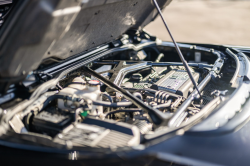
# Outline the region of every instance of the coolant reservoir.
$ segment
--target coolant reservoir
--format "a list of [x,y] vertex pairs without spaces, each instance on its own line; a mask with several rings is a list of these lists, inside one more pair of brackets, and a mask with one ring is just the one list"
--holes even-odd
[[[100,85],[99,81],[95,80],[92,80],[87,83],[80,77],[78,77],[74,79],[70,85],[59,92],[59,95],[64,95],[77,98],[81,98],[91,100],[91,101],[102,100],[101,92],[100,89]],[[61,99],[58,99],[58,107],[61,109],[70,109],[70,106],[73,106],[73,102],[71,101],[65,101]],[[99,115],[103,113],[103,108],[104,107],[100,106],[91,105],[91,109],[90,114],[93,115]]]
[[[90,80],[86,86],[86,89],[76,92],[76,95],[84,98],[87,98],[93,101],[99,100],[100,102],[102,99],[102,97],[100,89],[100,82],[96,80],[91,80],[91,82]],[[101,106],[97,106],[93,105],[90,113],[92,115],[99,115],[103,113],[103,107]]]
[[86,89],[86,81],[84,80],[80,77],[77,77],[73,79],[72,84],[68,85],[68,87],[64,89],[70,88],[70,89],[74,88],[75,89],[82,90]]

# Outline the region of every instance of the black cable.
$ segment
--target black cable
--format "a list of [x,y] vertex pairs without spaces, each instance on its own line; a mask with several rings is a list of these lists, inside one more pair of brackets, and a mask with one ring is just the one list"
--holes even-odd
[[48,97],[44,103],[43,102],[43,106],[41,110],[40,111],[42,110],[49,105],[51,101],[58,99],[65,99],[69,100],[70,98],[64,95],[54,95],[49,97]]
[[[102,96],[106,96],[104,97],[108,98],[108,100],[112,103],[113,103],[113,99],[112,98],[109,94],[105,93],[102,93]],[[109,107],[107,107],[108,112],[112,111],[111,110],[111,108]]]

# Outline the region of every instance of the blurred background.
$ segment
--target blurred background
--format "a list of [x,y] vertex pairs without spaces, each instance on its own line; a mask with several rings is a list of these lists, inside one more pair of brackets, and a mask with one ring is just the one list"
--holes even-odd
[[[181,42],[191,42],[213,44],[226,44],[235,45],[250,46],[250,0],[246,1],[238,0],[173,0],[171,4],[164,10],[164,15],[170,29],[176,41]],[[151,23],[145,28],[150,34],[155,35],[161,39],[166,41],[170,41],[169,36],[159,16],[155,21]]]

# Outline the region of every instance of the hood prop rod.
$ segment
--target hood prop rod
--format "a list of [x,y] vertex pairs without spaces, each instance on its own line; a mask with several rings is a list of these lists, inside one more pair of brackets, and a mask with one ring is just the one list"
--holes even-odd
[[157,8],[159,15],[160,15],[163,22],[175,46],[177,52],[187,72],[189,76],[189,77],[191,80],[199,95],[200,98],[201,96],[200,92],[199,90],[189,68],[189,66],[185,59],[184,58],[181,52],[179,47],[175,41],[165,20],[160,9],[158,4],[156,0],[153,0],[154,3],[156,8]]

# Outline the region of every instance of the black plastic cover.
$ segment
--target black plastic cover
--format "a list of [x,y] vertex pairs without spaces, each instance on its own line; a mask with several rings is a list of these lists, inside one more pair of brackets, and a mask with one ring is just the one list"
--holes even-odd
[[63,111],[59,111],[54,108],[48,108],[47,110],[43,111],[36,115],[34,117],[32,121],[32,129],[36,131],[41,133],[45,133],[51,136],[55,136],[57,134],[74,121],[74,114]]

